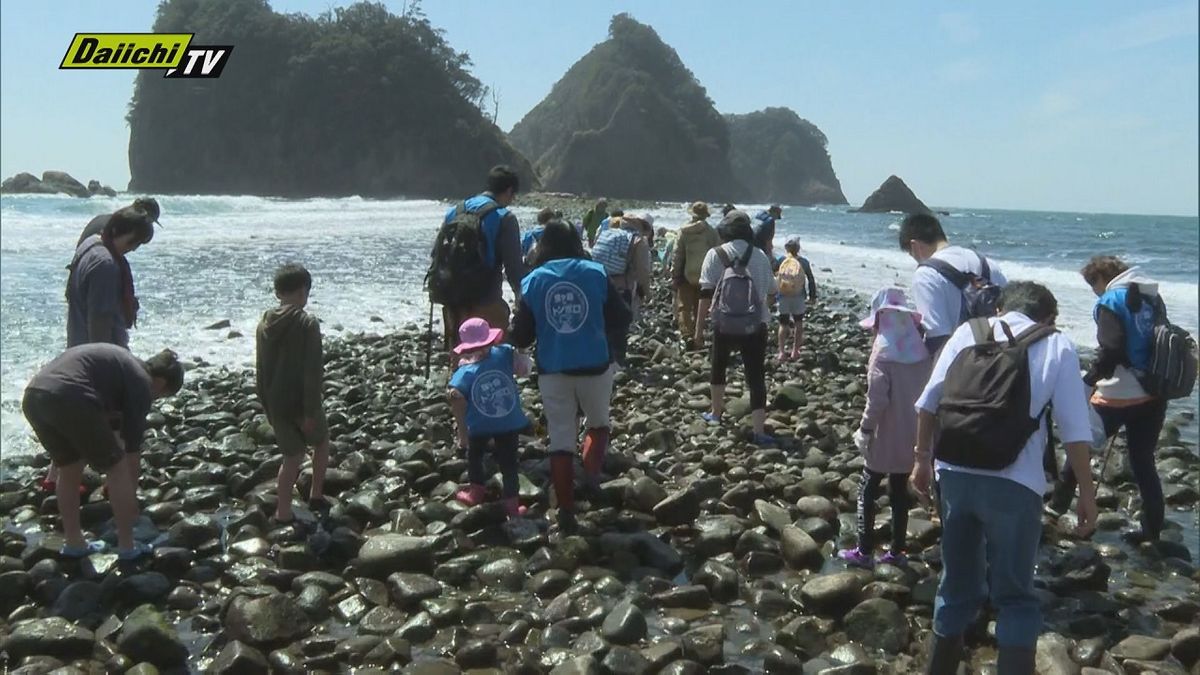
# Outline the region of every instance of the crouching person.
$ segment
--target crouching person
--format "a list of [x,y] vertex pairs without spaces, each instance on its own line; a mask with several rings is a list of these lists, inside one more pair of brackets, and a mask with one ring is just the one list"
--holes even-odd
[[[174,352],[166,350],[144,362],[122,347],[105,343],[93,343],[70,348],[41,369],[27,385],[22,402],[23,413],[59,472],[56,493],[65,541],[60,554],[66,558],[82,558],[106,549],[103,541],[86,541],[81,528],[79,489],[85,464],[106,475],[107,490],[117,528],[119,558],[124,561],[134,560],[150,552],[150,546],[133,541],[133,525],[139,512],[136,501],[137,459],[152,401],[178,392],[183,382],[183,369]],[[119,421],[119,429],[114,430],[112,421]]]

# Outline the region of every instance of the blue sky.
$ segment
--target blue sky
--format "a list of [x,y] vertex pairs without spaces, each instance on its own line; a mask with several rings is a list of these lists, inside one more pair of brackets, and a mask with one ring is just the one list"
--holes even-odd
[[[700,80],[721,112],[744,113],[770,106],[789,106],[826,132],[835,170],[851,203],[859,203],[891,173],[899,174],[927,203],[950,206],[1194,215],[1198,212],[1198,2],[941,2],[914,3],[667,0],[570,2],[531,0],[501,4],[479,0],[428,0],[422,8],[456,48],[472,54],[475,75],[500,93],[499,124],[507,130],[544,96],[569,66],[605,37],[610,16],[622,10],[653,26]],[[0,174],[57,169],[123,187],[128,179],[126,110],[134,79],[128,71],[60,71],[56,68],[74,32],[121,32],[149,30],[156,2],[26,1],[0,3]],[[328,0],[274,0],[276,11],[317,13],[345,3]],[[384,3],[398,13],[405,5],[399,0]]]

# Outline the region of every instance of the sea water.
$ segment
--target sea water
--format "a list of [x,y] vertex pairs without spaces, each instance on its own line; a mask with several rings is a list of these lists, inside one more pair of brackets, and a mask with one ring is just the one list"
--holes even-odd
[[[146,357],[168,346],[186,359],[233,367],[252,365],[256,320],[275,302],[270,285],[274,269],[284,262],[301,261],[315,276],[309,309],[322,319],[325,335],[391,331],[406,324],[425,324],[428,309],[422,286],[432,240],[447,205],[438,201],[338,199],[281,200],[253,197],[169,196],[161,198],[162,224],[152,242],[129,256],[142,309],[129,346],[136,355]],[[1059,327],[1082,347],[1094,346],[1093,296],[1077,271],[1092,254],[1116,254],[1157,279],[1174,322],[1197,333],[1198,218],[954,209],[941,219],[952,242],[981,250],[1012,279],[1030,279],[1046,284],[1060,300]],[[65,273],[80,231],[92,216],[129,204],[131,197],[79,199],[44,195],[0,195],[0,448],[5,456],[31,453],[35,446],[19,409],[22,390],[32,373],[65,347]],[[812,262],[818,283],[844,287],[868,294],[887,284],[906,286],[916,264],[897,247],[898,214],[849,214],[844,207],[786,207],[776,242],[795,234]],[[688,220],[682,205],[663,205],[653,211],[660,226],[677,227]],[[534,209],[515,209],[523,224],[532,224]],[[205,330],[219,320],[229,320],[230,328]],[[1175,406],[1196,409],[1193,398]]]

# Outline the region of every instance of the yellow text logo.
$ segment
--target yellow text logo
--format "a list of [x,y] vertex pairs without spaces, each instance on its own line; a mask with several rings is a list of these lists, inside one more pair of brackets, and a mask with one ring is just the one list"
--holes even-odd
[[99,69],[177,69],[188,51],[193,35],[188,33],[76,33],[60,65],[60,69],[94,68]]

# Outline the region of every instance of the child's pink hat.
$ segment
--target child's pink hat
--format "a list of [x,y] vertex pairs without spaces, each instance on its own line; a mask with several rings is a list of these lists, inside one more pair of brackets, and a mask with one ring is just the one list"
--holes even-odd
[[867,329],[873,329],[879,312],[883,310],[894,310],[912,314],[917,321],[921,320],[921,314],[908,304],[908,300],[903,290],[895,286],[878,290],[872,301],[870,313],[860,321],[860,326]]
[[504,330],[492,328],[484,318],[471,318],[464,322],[460,327],[458,332],[460,343],[453,351],[460,355],[466,352],[487,347],[498,341],[503,334]]

